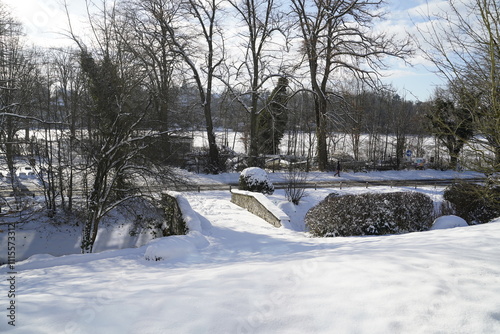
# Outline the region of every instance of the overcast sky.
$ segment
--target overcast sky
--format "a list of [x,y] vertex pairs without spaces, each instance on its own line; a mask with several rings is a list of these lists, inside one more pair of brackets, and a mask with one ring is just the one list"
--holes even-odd
[[[0,0],[8,6],[13,14],[23,25],[30,41],[35,44],[44,46],[63,45],[70,45],[70,40],[63,35],[68,28],[66,15],[62,4],[64,0]],[[391,70],[385,72],[384,83],[390,83],[397,89],[399,94],[409,100],[417,100],[425,101],[429,99],[437,85],[442,83],[441,79],[432,72],[432,65],[421,57],[417,55],[412,61],[413,66],[409,66],[401,61],[393,61],[389,63]],[[422,24],[422,13],[427,12],[429,7],[434,10],[447,1],[444,0],[387,0],[389,7],[387,19],[379,28],[383,30],[397,33],[403,36],[406,32],[416,33],[415,24]],[[85,14],[85,0],[67,0],[72,18],[72,23],[76,31],[84,29],[83,21]]]

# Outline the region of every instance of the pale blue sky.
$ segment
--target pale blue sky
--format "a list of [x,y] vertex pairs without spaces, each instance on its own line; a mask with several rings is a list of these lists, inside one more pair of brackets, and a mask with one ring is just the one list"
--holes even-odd
[[[67,20],[62,4],[63,0],[0,0],[10,8],[15,16],[23,23],[28,37],[31,42],[42,46],[67,45],[71,42],[61,34],[67,29]],[[412,67],[401,61],[393,61],[389,63],[390,70],[383,72],[386,76],[383,80],[386,84],[391,84],[397,89],[399,94],[407,99],[425,101],[429,99],[437,86],[443,81],[432,72],[433,68],[432,64],[417,54],[411,61]],[[387,0],[388,6],[387,20],[380,27],[385,31],[395,33],[402,37],[407,33],[416,34],[415,22],[423,23],[422,14],[430,8],[435,11],[446,0]],[[67,0],[72,17],[73,26],[77,31],[83,29],[82,17],[85,13],[85,2],[81,0]]]
[[[418,49],[415,54],[409,61],[411,65],[406,64],[401,61],[392,61],[387,76],[382,80],[386,83],[391,84],[398,89],[398,93],[407,99],[425,101],[432,97],[434,92],[437,87],[444,84],[443,80],[435,74],[435,67],[431,62],[424,58]],[[408,33],[418,38],[419,34],[417,29],[417,25],[422,28],[427,22],[425,15],[428,13],[434,13],[443,10],[446,6],[447,0],[387,0],[388,8],[387,21],[383,23],[383,27],[388,31],[396,34],[402,37]]]

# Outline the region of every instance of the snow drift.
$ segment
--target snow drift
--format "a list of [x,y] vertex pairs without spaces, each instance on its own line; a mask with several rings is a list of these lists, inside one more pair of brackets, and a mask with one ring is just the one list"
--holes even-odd
[[435,219],[432,225],[431,230],[444,229],[459,227],[465,227],[469,226],[466,221],[462,218],[455,215],[449,215],[445,216],[442,216]]

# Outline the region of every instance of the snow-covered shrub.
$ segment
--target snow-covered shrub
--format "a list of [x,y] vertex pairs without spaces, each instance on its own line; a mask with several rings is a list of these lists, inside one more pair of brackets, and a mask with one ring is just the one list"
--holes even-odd
[[251,167],[243,170],[239,177],[239,190],[245,190],[255,192],[259,192],[265,194],[272,194],[274,191],[274,186],[269,179],[267,173],[263,169],[256,167]]
[[462,218],[468,222],[468,224],[479,224],[486,223],[495,218],[500,216],[500,189],[497,187],[486,185],[486,186],[461,182],[447,187],[443,196],[446,201],[450,202],[454,210],[454,214]]
[[348,195],[340,196],[336,193],[332,193],[316,206],[309,210],[305,218],[305,223],[312,235],[323,237],[369,235],[379,235],[427,230],[431,227],[434,216],[434,206],[430,197],[424,194],[416,192],[396,192],[392,193],[369,193],[358,195]]

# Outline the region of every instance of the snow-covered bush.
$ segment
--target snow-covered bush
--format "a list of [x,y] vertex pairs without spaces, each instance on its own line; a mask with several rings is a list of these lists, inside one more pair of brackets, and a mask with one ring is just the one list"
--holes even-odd
[[379,235],[420,231],[427,230],[431,227],[434,216],[434,206],[430,197],[424,194],[416,192],[395,192],[393,193],[369,193],[358,195],[348,195],[340,196],[336,193],[332,193],[316,206],[309,210],[305,218],[305,223],[312,235],[322,237],[370,235]]
[[263,169],[256,167],[251,167],[243,170],[239,177],[239,190],[245,190],[255,192],[259,192],[265,194],[272,194],[274,191],[274,186],[268,177],[267,173]]
[[444,193],[444,199],[449,202],[454,210],[454,214],[466,220],[468,224],[477,224],[486,223],[495,218],[500,216],[500,189],[497,187],[460,182],[447,187]]

